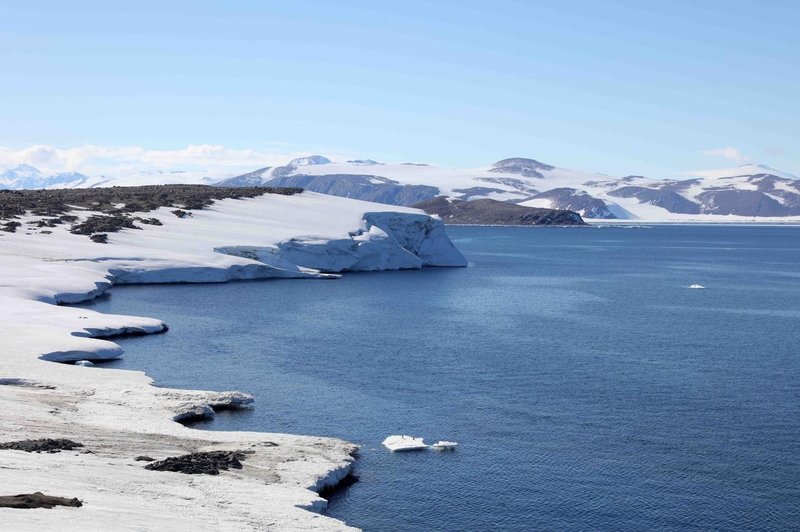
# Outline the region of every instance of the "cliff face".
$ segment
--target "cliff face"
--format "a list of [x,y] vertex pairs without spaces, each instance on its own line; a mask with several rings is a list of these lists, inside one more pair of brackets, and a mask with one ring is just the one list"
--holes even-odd
[[484,225],[586,225],[580,215],[572,211],[529,207],[488,199],[483,199],[471,201],[450,201],[442,196],[416,204],[416,208],[422,209],[429,214],[435,214],[441,217],[446,224]]

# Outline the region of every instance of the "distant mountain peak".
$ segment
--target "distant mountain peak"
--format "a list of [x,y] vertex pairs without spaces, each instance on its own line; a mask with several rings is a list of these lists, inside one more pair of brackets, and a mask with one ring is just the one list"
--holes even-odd
[[796,176],[790,173],[776,169],[764,164],[745,164],[736,167],[711,170],[704,170],[687,173],[690,175],[707,178],[713,178],[717,179],[722,178],[751,176],[759,174],[768,173],[783,178],[795,180],[800,179]]
[[347,163],[352,164],[364,166],[370,166],[381,165],[382,163],[376,161],[371,159],[358,159],[354,160],[348,160]]
[[533,159],[516,157],[504,159],[496,162],[492,165],[489,171],[493,172],[518,174],[525,177],[544,178],[540,171],[552,171],[555,167],[545,164]]
[[0,176],[6,179],[18,179],[22,178],[27,179],[38,177],[42,175],[40,171],[35,167],[25,164],[20,164],[12,168],[5,169]]
[[26,164],[20,164],[13,168],[13,170],[18,172],[22,172],[41,173],[38,169],[30,165]]
[[310,156],[297,158],[292,160],[288,163],[288,166],[295,166],[293,167],[329,164],[333,161],[323,156],[319,155],[312,155]]

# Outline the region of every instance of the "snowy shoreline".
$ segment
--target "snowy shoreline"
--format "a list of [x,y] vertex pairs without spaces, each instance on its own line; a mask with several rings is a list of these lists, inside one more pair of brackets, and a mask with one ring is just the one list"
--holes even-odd
[[[84,449],[50,454],[0,450],[4,495],[41,491],[49,495],[80,498],[84,507],[43,510],[0,509],[1,522],[16,530],[47,529],[77,530],[181,528],[255,530],[273,529],[342,530],[348,526],[319,513],[327,504],[317,493],[340,482],[349,472],[357,446],[337,439],[254,432],[215,432],[192,429],[176,421],[211,415],[214,408],[248,408],[253,398],[241,392],[208,392],[157,388],[143,372],[51,363],[117,358],[122,348],[106,338],[122,334],[162,333],[167,326],[158,319],[108,315],[64,305],[103,296],[114,284],[178,282],[222,282],[242,279],[326,277],[317,270],[332,272],[466,265],[466,261],[449,240],[440,221],[414,210],[305,193],[294,196],[267,195],[253,199],[220,201],[186,219],[178,219],[165,208],[149,213],[164,225],[112,234],[109,245],[97,244],[60,226],[44,232],[25,225],[26,231],[0,236],[0,405],[0,433],[2,441],[36,438],[68,438],[84,444]],[[250,450],[242,469],[211,476],[145,470],[134,458],[142,454],[158,459],[209,450]]]

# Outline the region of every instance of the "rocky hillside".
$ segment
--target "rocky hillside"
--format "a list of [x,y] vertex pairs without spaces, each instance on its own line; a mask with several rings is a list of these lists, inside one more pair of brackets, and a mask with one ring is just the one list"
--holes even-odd
[[[72,233],[90,236],[95,242],[105,243],[109,232],[116,232],[122,229],[140,229],[142,225],[161,225],[159,219],[133,215],[150,212],[162,207],[174,207],[173,214],[181,219],[192,215],[193,210],[202,209],[212,204],[215,200],[248,198],[270,194],[292,195],[302,192],[302,189],[261,187],[245,188],[226,188],[201,185],[153,185],[148,186],[77,189],[35,190],[0,190],[0,231],[9,232],[25,231],[25,227],[50,228],[66,224]],[[35,217],[23,223],[16,219],[28,213]],[[90,214],[88,218],[81,220],[75,214],[78,210]]]
[[413,206],[422,209],[429,214],[437,214],[447,224],[486,225],[587,225],[578,214],[573,211],[526,207],[506,202],[489,199],[480,199],[471,201],[455,200],[449,200],[442,195],[419,203]]

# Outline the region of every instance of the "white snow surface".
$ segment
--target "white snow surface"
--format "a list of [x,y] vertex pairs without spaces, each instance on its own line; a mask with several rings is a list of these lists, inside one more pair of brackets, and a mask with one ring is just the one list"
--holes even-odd
[[382,443],[385,447],[394,452],[414,451],[427,449],[429,446],[425,444],[423,438],[404,435],[391,435],[384,439]]
[[[289,196],[269,194],[252,199],[216,201],[211,207],[181,220],[165,209],[147,213],[164,224],[110,234],[110,244],[97,244],[61,225],[44,231],[25,225],[16,232],[0,234],[0,441],[63,436],[82,443],[93,455],[71,450],[55,454],[31,454],[18,451],[0,451],[3,495],[41,491],[47,494],[82,499],[84,507],[34,510],[0,509],[0,521],[7,530],[268,530],[344,530],[347,525],[317,513],[327,503],[314,492],[340,481],[349,471],[355,446],[337,439],[261,433],[201,431],[189,428],[175,421],[198,415],[213,416],[214,409],[252,407],[255,398],[241,392],[209,392],[156,388],[145,373],[57,363],[52,361],[99,361],[120,356],[122,348],[105,337],[131,333],[158,333],[167,326],[158,319],[104,314],[57,304],[78,302],[102,295],[115,283],[206,282],[275,277],[323,277],[328,272],[466,265],[466,261],[447,238],[441,222],[414,209],[372,204],[310,193]],[[244,468],[211,476],[149,471],[132,458],[145,454],[158,460],[198,450],[255,450],[244,462]]]

